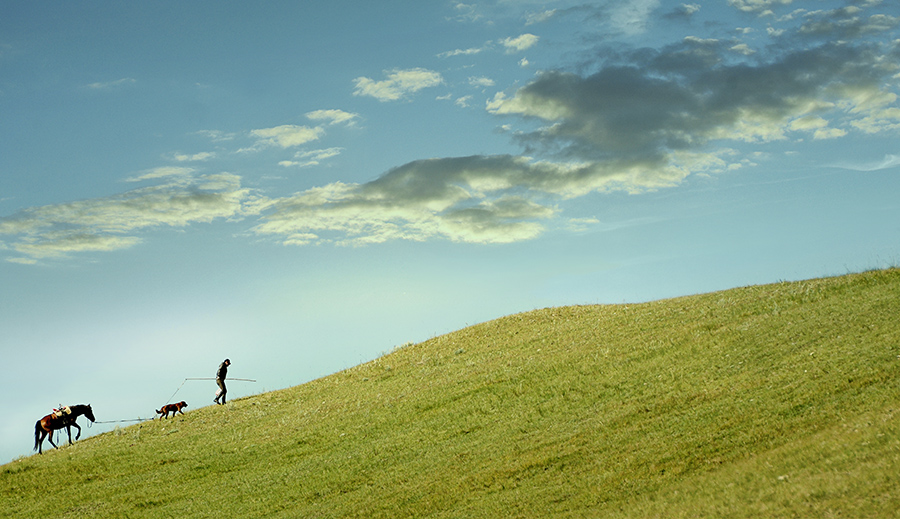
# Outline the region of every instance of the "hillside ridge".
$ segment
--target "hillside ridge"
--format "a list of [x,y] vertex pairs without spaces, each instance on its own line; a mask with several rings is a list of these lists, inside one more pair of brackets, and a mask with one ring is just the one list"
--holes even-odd
[[210,517],[224,515],[244,517],[684,517],[893,516],[900,507],[900,427],[897,408],[900,395],[900,269],[889,269],[829,278],[755,286],[639,304],[570,306],[535,310],[482,323],[398,349],[378,359],[302,385],[189,411],[183,416],[126,427],[2,466],[0,473],[0,509],[14,518],[57,514],[90,517]]

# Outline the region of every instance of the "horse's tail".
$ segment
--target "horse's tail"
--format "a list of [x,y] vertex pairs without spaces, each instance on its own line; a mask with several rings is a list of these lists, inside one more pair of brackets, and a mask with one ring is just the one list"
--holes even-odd
[[42,429],[41,424],[41,420],[36,421],[35,430],[35,442],[33,450],[38,450],[39,448],[41,436]]

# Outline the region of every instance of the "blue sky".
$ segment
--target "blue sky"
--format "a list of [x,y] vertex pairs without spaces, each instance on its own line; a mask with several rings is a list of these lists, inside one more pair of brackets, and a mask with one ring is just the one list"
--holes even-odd
[[[556,305],[637,302],[756,284],[840,274],[900,263],[900,7],[889,1],[731,0],[724,2],[605,1],[369,2],[307,2],[6,3],[0,10],[0,203],[0,393],[8,406],[0,430],[0,463],[30,453],[34,421],[59,403],[92,403],[99,421],[148,418],[173,395],[194,409],[212,403],[213,383],[183,379],[211,376],[225,356],[233,360],[230,376],[257,380],[230,384],[231,398],[293,386],[378,357],[393,348],[515,312]],[[97,424],[85,434],[110,430],[114,424]]]

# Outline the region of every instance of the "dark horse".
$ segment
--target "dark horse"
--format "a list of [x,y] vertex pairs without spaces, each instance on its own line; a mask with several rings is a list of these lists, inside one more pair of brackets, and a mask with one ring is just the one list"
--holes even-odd
[[71,431],[73,425],[78,431],[76,436],[76,440],[80,439],[81,428],[76,422],[76,417],[84,415],[92,422],[96,421],[90,405],[81,404],[79,405],[70,406],[71,413],[60,416],[54,413],[46,416],[36,422],[35,429],[35,442],[34,449],[42,454],[42,444],[45,436],[55,448],[59,447],[53,443],[52,431],[66,428],[69,440],[69,444],[72,444]]

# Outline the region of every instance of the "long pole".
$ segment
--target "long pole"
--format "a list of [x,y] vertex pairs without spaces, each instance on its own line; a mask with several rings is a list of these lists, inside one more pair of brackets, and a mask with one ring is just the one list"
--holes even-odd
[[[228,378],[225,380],[232,381],[240,381],[257,382],[257,381],[253,379],[232,378]],[[203,377],[199,378],[187,378],[184,380],[216,380],[216,378],[212,377]]]

